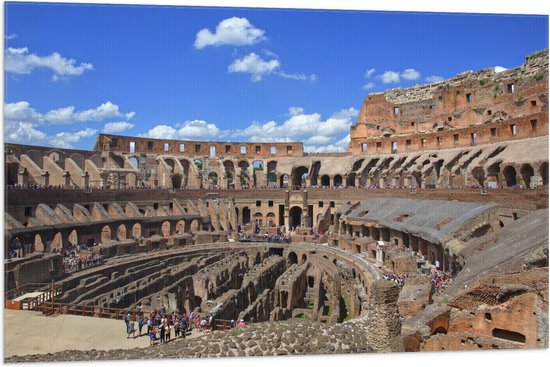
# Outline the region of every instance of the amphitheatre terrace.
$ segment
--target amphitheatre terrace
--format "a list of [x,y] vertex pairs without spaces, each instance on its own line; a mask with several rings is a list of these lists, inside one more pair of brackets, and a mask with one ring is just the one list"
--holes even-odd
[[[306,154],[301,143],[248,143],[168,140],[100,134],[92,151],[6,144],[5,280],[9,307],[40,310],[46,314],[65,312],[117,317],[127,310],[192,310],[214,318],[221,330],[229,319],[255,321],[239,335],[219,330],[210,335],[221,347],[208,348],[208,337],[185,341],[203,349],[199,354],[182,354],[171,344],[175,356],[213,356],[400,351],[548,348],[548,49],[528,56],[524,65],[497,74],[492,69],[464,73],[443,82],[369,95],[364,101],[346,153]],[[315,327],[315,337],[293,337],[292,343],[264,339],[261,350],[247,344],[245,353],[236,339],[257,331],[260,324],[271,330],[285,320]],[[100,258],[91,266],[66,267],[77,246],[79,255]],[[44,298],[14,300],[39,285]],[[326,336],[332,333],[346,342],[329,348]],[[318,348],[304,347],[314,339]],[[64,355],[52,355],[53,360],[63,360]],[[107,352],[102,358],[118,358]]]

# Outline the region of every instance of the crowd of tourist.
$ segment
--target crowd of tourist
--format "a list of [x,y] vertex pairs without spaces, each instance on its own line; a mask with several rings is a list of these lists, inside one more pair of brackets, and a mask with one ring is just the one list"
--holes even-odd
[[63,261],[62,265],[63,271],[66,274],[92,267],[100,265],[104,262],[103,256],[93,251],[92,249],[85,245],[72,245],[70,244],[61,250],[53,249],[52,253],[60,253],[63,257]]
[[432,287],[432,294],[436,294],[438,295],[444,292],[446,288],[452,284],[452,277],[449,273],[439,270],[435,270],[429,275]]
[[399,275],[395,273],[387,273],[383,275],[383,279],[396,283],[399,286],[400,290],[403,286],[407,277],[406,275]]
[[[150,346],[156,345],[157,341],[162,344],[171,341],[173,335],[175,339],[182,338],[184,339],[194,330],[201,332],[205,332],[213,330],[215,321],[212,314],[204,316],[197,312],[192,311],[188,314],[185,308],[180,312],[175,310],[170,314],[166,312],[165,307],[159,310],[153,309],[147,317],[139,305],[135,311],[135,318],[129,311],[124,318],[127,338],[135,338],[143,336],[149,336]],[[238,323],[233,320],[227,325],[230,328],[246,326],[245,322],[241,319]]]

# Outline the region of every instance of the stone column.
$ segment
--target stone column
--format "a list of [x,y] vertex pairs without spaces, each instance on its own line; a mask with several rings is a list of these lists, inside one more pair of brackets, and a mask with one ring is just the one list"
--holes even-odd
[[23,170],[18,171],[18,184],[20,185],[24,185],[28,184],[28,172],[26,168],[21,169]]
[[49,179],[50,175],[49,172],[45,171],[47,172],[42,173],[43,180],[43,184],[46,186],[50,185],[49,184]]

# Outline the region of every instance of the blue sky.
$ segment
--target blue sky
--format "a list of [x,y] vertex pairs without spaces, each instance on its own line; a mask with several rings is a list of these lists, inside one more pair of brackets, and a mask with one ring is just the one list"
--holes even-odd
[[8,142],[91,150],[98,133],[105,132],[124,135],[177,139],[227,141],[303,141],[307,151],[345,151],[349,140],[349,128],[355,121],[364,98],[369,93],[449,78],[460,72],[498,66],[508,68],[520,66],[527,54],[548,47],[548,15],[516,15],[304,10],[199,7],[26,3],[8,3],[4,13],[4,140]]

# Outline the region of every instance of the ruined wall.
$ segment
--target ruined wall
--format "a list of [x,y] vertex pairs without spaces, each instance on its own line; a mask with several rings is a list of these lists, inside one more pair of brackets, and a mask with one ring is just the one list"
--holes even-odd
[[465,72],[445,81],[403,89],[395,89],[380,93],[375,93],[366,97],[356,123],[351,129],[349,151],[355,153],[381,153],[412,152],[433,149],[442,149],[471,146],[548,135],[548,49],[527,56],[524,64],[516,68],[497,73],[492,68],[474,72]]

